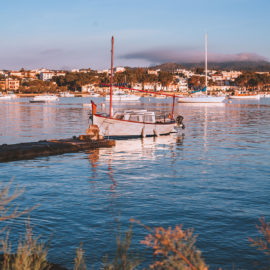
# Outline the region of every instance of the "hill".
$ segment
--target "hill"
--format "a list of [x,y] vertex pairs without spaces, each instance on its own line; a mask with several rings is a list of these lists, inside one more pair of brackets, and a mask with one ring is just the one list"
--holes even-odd
[[[270,72],[270,62],[266,61],[261,61],[253,62],[244,61],[240,62],[219,62],[221,63],[213,62],[209,62],[208,65],[208,69],[223,70],[230,70],[247,71],[268,72]],[[152,68],[150,69],[160,69],[164,71],[173,71],[177,69],[181,69],[183,68],[187,69],[204,68],[204,62],[200,62],[202,63],[166,63],[150,67]]]

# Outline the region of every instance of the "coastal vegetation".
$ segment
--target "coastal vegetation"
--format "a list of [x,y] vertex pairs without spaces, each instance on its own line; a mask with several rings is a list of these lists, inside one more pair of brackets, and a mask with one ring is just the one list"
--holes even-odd
[[238,86],[250,89],[250,90],[254,90],[258,89],[260,90],[267,87],[269,88],[270,82],[270,76],[266,74],[260,74],[252,72],[245,72],[242,74],[237,78],[236,77],[235,84]]
[[[83,87],[88,86],[84,89],[90,89],[107,87],[111,80],[110,70],[99,71],[88,68],[74,71],[34,71],[21,69],[20,71],[3,71],[0,75],[0,90],[3,91],[13,90],[22,93],[55,93],[67,91],[82,91]],[[146,68],[141,67],[139,68],[121,67],[119,70],[115,69],[113,76],[113,83],[116,85],[131,88],[150,89],[153,91],[165,90],[163,91],[187,91],[187,87],[191,90],[203,88],[205,83],[204,68],[204,63],[190,63],[186,64],[168,63]],[[256,91],[269,91],[270,87],[270,63],[263,61],[261,62],[243,62],[209,63],[208,68],[208,86],[212,86],[212,91],[217,85],[217,89],[223,87],[230,89]],[[43,74],[51,75],[44,78]],[[9,84],[8,80],[15,80]],[[15,84],[20,86],[14,87]]]
[[[161,227],[151,228],[143,224],[139,221],[131,219],[131,226],[122,238],[120,233],[116,240],[116,244],[115,257],[110,260],[107,255],[104,258],[101,269],[106,270],[131,270],[139,268],[161,270],[165,269],[174,270],[205,270],[210,269],[205,262],[200,251],[195,245],[197,236],[194,234],[192,229],[185,229],[180,225],[176,225],[175,228],[168,227],[168,228]],[[66,268],[48,262],[47,258],[48,252],[48,247],[40,241],[38,237],[34,237],[29,219],[26,226],[26,233],[23,240],[19,240],[16,251],[11,246],[9,239],[9,232],[4,222],[30,213],[36,207],[20,210],[14,201],[23,194],[23,189],[16,188],[11,195],[10,192],[12,181],[6,185],[0,185],[0,221],[2,226],[0,244],[1,252],[0,269],[5,270],[65,270]],[[270,222],[266,222],[264,218],[259,218],[260,225],[256,226],[260,235],[256,239],[249,238],[251,245],[264,253],[267,267],[269,268],[270,264]],[[134,223],[138,226],[143,226],[147,234],[141,243],[150,249],[153,259],[151,265],[146,265],[142,255],[135,255],[131,252],[132,236],[132,228]],[[76,256],[74,260],[74,270],[87,270],[85,255],[82,244],[76,251]]]

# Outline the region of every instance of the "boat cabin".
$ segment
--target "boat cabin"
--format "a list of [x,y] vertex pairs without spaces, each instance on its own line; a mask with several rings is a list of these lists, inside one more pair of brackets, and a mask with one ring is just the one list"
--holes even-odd
[[146,110],[126,110],[123,112],[116,112],[113,118],[121,120],[132,121],[136,122],[151,123],[155,123],[156,121],[155,113],[154,112],[150,112]]
[[137,122],[146,123],[167,123],[174,122],[174,120],[170,119],[168,115],[156,115],[156,113],[154,112],[149,111],[145,110],[126,110],[123,112],[116,112],[113,117],[115,119],[127,121]]

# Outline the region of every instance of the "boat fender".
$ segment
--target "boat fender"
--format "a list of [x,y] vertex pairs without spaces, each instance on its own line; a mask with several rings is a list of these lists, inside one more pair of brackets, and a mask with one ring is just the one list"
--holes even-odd
[[153,135],[156,137],[160,136],[159,135],[159,133],[155,130],[153,130]]

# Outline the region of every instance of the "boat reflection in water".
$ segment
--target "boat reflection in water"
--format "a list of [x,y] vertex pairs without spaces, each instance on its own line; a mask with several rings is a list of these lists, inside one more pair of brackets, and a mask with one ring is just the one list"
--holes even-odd
[[110,149],[95,149],[88,152],[88,158],[92,168],[91,182],[98,178],[97,175],[99,163],[103,166],[107,163],[107,173],[112,183],[109,190],[113,191],[118,184],[114,178],[114,166],[118,166],[119,163],[122,164],[125,162],[125,168],[130,169],[135,163],[132,161],[141,160],[148,161],[157,159],[157,151],[166,148],[171,155],[172,159],[177,156],[175,152],[183,143],[184,134],[180,133],[176,133],[172,135],[156,137],[152,137],[135,139],[125,140],[116,140],[116,146]]

